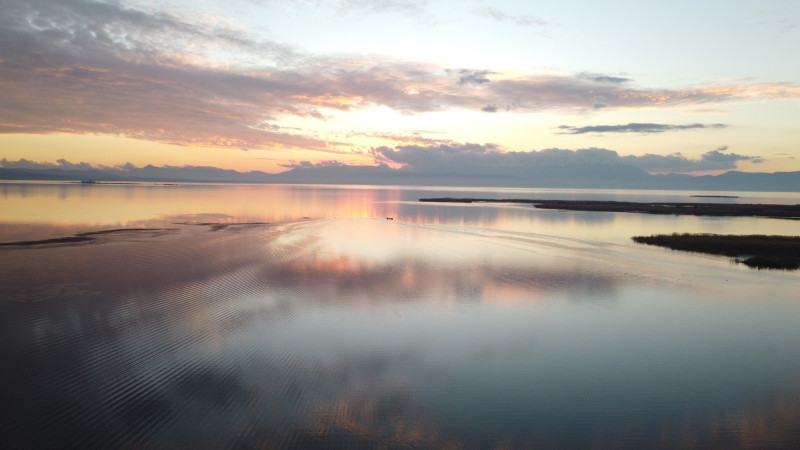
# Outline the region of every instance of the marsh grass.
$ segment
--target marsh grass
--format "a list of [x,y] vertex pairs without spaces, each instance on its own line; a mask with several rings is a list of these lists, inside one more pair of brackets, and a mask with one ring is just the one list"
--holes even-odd
[[665,247],[676,250],[722,255],[733,257],[738,262],[753,268],[764,269],[797,270],[800,266],[800,236],[738,235],[731,235],[675,233],[667,235],[633,236],[633,241],[638,243]]

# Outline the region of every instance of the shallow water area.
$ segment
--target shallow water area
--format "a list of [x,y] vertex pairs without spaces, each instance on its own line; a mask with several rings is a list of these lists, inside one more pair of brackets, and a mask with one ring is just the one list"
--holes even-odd
[[[201,187],[206,196],[232,197],[243,188],[253,196],[230,202],[146,204],[140,217],[101,219],[96,229],[125,228],[138,221],[176,228],[169,233],[108,235],[88,243],[0,248],[0,329],[4,407],[0,441],[12,447],[92,446],[171,447],[498,447],[792,447],[800,443],[800,276],[795,272],[755,271],[720,257],[677,252],[632,244],[630,234],[725,229],[776,232],[796,229],[796,222],[745,218],[716,219],[544,211],[510,205],[422,206],[412,202],[418,191],[301,187],[289,201],[267,187]],[[64,235],[86,230],[87,224],[72,219],[38,223]],[[282,204],[293,210],[285,218],[276,212]]]

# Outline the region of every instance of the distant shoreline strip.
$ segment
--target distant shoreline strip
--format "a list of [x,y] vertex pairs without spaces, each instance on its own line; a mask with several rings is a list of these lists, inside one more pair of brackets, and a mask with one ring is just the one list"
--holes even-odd
[[459,198],[443,197],[441,198],[421,198],[419,202],[444,203],[496,203],[529,204],[540,209],[547,209],[577,211],[612,212],[620,212],[675,215],[750,217],[778,218],[795,220],[800,219],[800,205],[762,204],[728,204],[710,203],[630,202],[575,200],[502,199],[474,198]]

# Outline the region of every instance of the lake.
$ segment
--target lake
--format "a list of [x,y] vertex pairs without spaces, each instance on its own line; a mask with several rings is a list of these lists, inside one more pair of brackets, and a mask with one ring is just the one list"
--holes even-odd
[[[630,236],[665,232],[800,235],[797,220],[705,217],[541,210],[526,205],[418,203],[420,197],[472,197],[685,202],[800,203],[800,193],[435,188],[282,185],[6,183],[0,183],[0,242],[53,239],[94,232],[86,241],[0,247],[0,348],[2,407],[0,439],[4,447],[384,448],[677,447],[798,447],[800,436],[800,272],[753,270],[724,257],[674,251],[632,243]],[[735,195],[739,198],[695,198],[690,195]]]

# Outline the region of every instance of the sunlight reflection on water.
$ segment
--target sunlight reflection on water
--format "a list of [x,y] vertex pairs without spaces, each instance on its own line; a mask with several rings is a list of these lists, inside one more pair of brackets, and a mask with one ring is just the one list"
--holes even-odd
[[495,228],[563,235],[568,232],[587,234],[594,239],[603,234],[617,238],[644,227],[661,229],[686,228],[686,232],[705,231],[738,232],[743,229],[772,228],[778,233],[795,233],[795,222],[758,219],[678,217],[537,210],[529,206],[507,205],[452,205],[419,203],[418,198],[451,196],[458,197],[570,199],[644,201],[775,203],[800,204],[798,193],[725,192],[724,195],[739,195],[738,199],[690,197],[694,192],[670,191],[458,188],[372,187],[356,186],[164,184],[115,184],[85,185],[70,183],[0,183],[0,241],[7,241],[51,237],[60,230],[72,228],[90,229],[141,226],[155,226],[160,223],[186,220],[240,222],[286,222],[309,218],[378,218],[391,217],[408,222],[484,228]]
[[[427,208],[418,221],[403,220],[401,201],[396,220],[386,222],[380,209],[356,216],[228,227],[217,231],[206,225],[174,225],[179,231],[146,237],[110,234],[92,243],[24,248],[0,248],[0,332],[4,404],[0,440],[9,446],[255,447],[356,446],[489,447],[694,446],[794,446],[800,443],[800,304],[797,273],[754,271],[719,258],[671,252],[632,244],[627,233],[674,227],[706,227],[702,219],[639,220],[636,215],[614,215],[611,226],[583,214],[549,221],[526,208]],[[726,219],[731,228],[784,223]],[[627,222],[625,231],[608,231]]]

